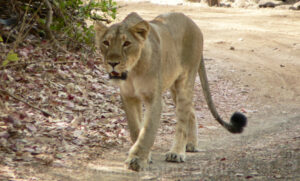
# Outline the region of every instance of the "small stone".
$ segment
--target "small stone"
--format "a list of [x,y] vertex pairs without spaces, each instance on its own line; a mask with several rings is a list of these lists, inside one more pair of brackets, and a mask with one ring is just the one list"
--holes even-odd
[[206,126],[206,128],[214,130],[218,129],[218,127],[214,126]]
[[231,45],[230,50],[234,50],[236,49],[232,46]]
[[23,151],[26,152],[32,153],[36,151],[32,148],[27,148],[29,147],[25,148],[24,147]]
[[35,150],[31,152],[30,151],[31,155],[38,155],[42,153],[38,150]]
[[22,154],[22,159],[27,162],[34,160],[33,159],[32,155],[28,152],[26,152]]
[[243,94],[245,94],[250,93],[246,90],[242,90],[241,93]]
[[274,2],[268,1],[261,1],[259,4],[259,8],[273,8],[278,5]]
[[35,157],[35,158],[45,165],[51,165],[54,159],[52,155],[42,154],[38,155]]
[[282,178],[282,176],[278,174],[274,174],[276,175],[274,177],[278,179],[281,178]]
[[74,91],[75,87],[74,83],[68,83],[66,86],[67,91],[70,93],[72,93]]
[[75,132],[74,130],[73,136],[79,138],[77,137],[81,137],[83,132],[80,130],[76,130]]
[[0,133],[0,140],[2,138],[6,139],[9,138],[10,135],[9,134],[7,131],[3,131],[1,132]]
[[18,129],[22,128],[23,127],[22,123],[18,120],[17,119],[13,119],[13,123],[12,121],[14,127]]
[[244,174],[242,173],[236,173],[235,176],[240,177],[244,176]]
[[65,165],[62,160],[54,160],[54,162],[52,164],[53,168],[54,167],[62,168],[66,166]]
[[63,155],[59,153],[55,155],[55,158],[60,159],[64,158],[63,157]]
[[143,176],[142,179],[143,180],[156,180],[157,178],[157,176],[149,175],[145,175],[147,176]]
[[29,123],[29,124],[26,125],[26,127],[29,131],[34,133],[35,131],[36,133],[37,129],[34,125]]
[[252,176],[257,176],[258,174],[258,172],[254,171],[249,174]]
[[60,91],[58,93],[58,97],[63,98],[67,98],[68,97],[67,93]]

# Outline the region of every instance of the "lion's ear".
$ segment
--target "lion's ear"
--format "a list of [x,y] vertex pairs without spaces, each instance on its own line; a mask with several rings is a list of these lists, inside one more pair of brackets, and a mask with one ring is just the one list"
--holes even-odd
[[98,21],[97,20],[94,24],[95,34],[95,39],[96,43],[95,41],[97,47],[99,47],[101,39],[102,39],[102,37],[108,29],[109,28],[102,23]]
[[149,23],[141,18],[137,13],[133,12],[134,13],[130,13],[124,20],[124,24],[125,23],[128,25],[129,29],[138,39],[145,40],[147,38],[150,28],[150,27]]
[[140,22],[131,28],[131,30],[138,38],[142,38],[142,40],[145,40],[147,38],[149,31],[150,27],[148,22],[146,21],[142,21]]

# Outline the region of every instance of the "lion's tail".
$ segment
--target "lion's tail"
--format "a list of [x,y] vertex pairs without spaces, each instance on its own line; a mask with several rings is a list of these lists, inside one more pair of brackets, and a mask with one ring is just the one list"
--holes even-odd
[[225,128],[230,132],[233,133],[241,133],[243,132],[243,128],[246,126],[247,122],[247,117],[241,113],[237,112],[234,113],[231,118],[230,123],[225,122],[219,115],[216,109],[211,96],[208,82],[206,72],[203,56],[201,62],[200,60],[200,65],[198,69],[198,72],[200,79],[204,95],[209,108],[214,118]]

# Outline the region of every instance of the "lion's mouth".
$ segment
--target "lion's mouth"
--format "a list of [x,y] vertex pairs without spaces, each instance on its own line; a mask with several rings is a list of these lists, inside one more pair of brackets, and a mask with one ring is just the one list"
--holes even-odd
[[109,74],[109,78],[111,79],[115,79],[126,80],[127,76],[127,72],[117,73],[119,72],[113,71],[110,73]]

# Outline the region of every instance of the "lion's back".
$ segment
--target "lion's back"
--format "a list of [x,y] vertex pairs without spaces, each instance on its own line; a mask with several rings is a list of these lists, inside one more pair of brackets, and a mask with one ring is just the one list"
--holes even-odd
[[160,36],[162,41],[161,43],[164,48],[162,49],[175,49],[176,56],[181,57],[181,62],[182,60],[185,64],[192,60],[191,64],[198,60],[189,56],[196,56],[201,58],[203,49],[203,37],[202,33],[200,29],[192,19],[182,13],[174,12],[172,13],[168,13],[160,15],[149,23],[153,25]]

